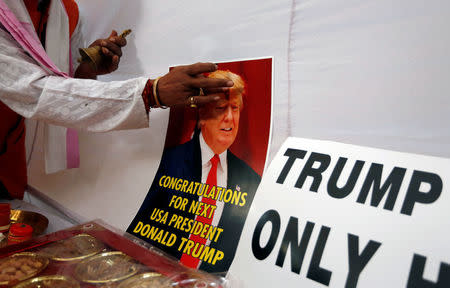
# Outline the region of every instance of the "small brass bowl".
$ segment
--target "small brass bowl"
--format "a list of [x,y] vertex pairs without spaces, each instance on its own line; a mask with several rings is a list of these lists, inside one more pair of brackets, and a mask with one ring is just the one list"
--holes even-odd
[[39,213],[30,211],[16,210],[12,209],[10,218],[11,220],[11,224],[16,223],[24,223],[30,225],[33,229],[33,236],[37,236],[42,234],[47,228],[49,221],[45,216]]
[[56,283],[57,284],[63,284],[65,288],[66,287],[75,288],[79,288],[80,286],[78,282],[74,279],[72,277],[61,275],[52,275],[50,276],[43,276],[30,279],[15,286],[12,288],[19,288],[38,287],[45,288],[54,287]]
[[25,252],[17,253],[7,257],[0,260],[0,275],[8,275],[3,273],[5,269],[10,269],[15,267],[13,262],[17,263],[18,260],[19,262],[21,257],[28,261],[36,261],[40,263],[38,267],[31,267],[30,273],[24,275],[16,279],[5,281],[0,281],[0,285],[9,285],[15,282],[22,281],[37,275],[41,272],[47,267],[49,263],[49,259],[43,256],[39,255],[35,253]]

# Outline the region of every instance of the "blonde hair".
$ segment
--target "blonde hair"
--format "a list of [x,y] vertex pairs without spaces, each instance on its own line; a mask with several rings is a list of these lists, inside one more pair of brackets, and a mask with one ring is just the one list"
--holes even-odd
[[210,78],[214,78],[225,79],[233,81],[234,85],[230,88],[228,93],[226,93],[228,97],[233,97],[235,96],[239,98],[240,102],[241,110],[243,106],[243,96],[245,95],[246,91],[245,83],[243,79],[238,75],[228,70],[217,70],[207,75],[209,76],[206,77]]

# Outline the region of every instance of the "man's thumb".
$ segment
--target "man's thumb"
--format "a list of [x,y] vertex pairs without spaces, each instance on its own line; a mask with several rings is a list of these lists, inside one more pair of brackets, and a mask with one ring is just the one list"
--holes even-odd
[[118,34],[116,30],[112,30],[112,31],[109,37],[107,38],[118,36]]

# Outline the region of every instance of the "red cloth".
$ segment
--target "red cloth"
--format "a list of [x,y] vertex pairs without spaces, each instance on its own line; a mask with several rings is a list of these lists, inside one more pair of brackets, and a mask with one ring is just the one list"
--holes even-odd
[[[44,25],[47,21],[48,17],[48,7],[46,12],[41,22],[40,19],[42,14],[37,10],[38,0],[24,0],[25,5],[27,9],[36,31],[40,32]],[[69,17],[69,32],[71,37],[77,25],[79,18],[79,12],[77,4],[74,0],[62,0],[63,3]],[[40,21],[42,27],[38,27]],[[40,35],[40,33],[37,34]]]
[[[217,186],[217,167],[220,160],[219,156],[216,153],[210,160],[211,164],[211,168],[208,174],[206,183],[210,187]],[[193,268],[197,268],[200,260],[189,255],[183,254],[180,260],[181,263],[188,267]],[[207,241],[206,239],[196,235],[191,234],[188,239],[200,244],[205,245]],[[211,224],[214,216],[214,212],[209,219],[201,216],[197,216],[196,220],[205,224]],[[216,200],[204,197],[202,197],[202,202],[206,204],[212,205],[216,205]]]
[[[26,155],[25,148],[25,130],[24,119],[0,101],[0,181],[7,190],[10,196],[14,198],[22,199],[27,183]],[[37,11],[38,0],[25,0],[25,4],[35,27],[39,35],[49,15],[44,15],[39,28],[41,13]],[[69,27],[71,36],[78,22],[79,15],[77,4],[72,0],[63,0],[65,8],[69,17]]]
[[0,180],[6,188],[10,196],[14,198],[22,199],[27,183],[27,178],[25,144],[25,130],[24,119],[0,101]]

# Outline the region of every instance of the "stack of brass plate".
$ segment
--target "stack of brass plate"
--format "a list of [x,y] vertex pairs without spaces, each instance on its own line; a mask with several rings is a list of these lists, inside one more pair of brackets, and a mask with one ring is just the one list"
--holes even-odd
[[43,276],[34,278],[21,283],[12,288],[79,288],[80,286],[78,282],[74,279],[69,276],[59,275],[53,275],[49,276]]
[[75,277],[79,280],[88,283],[92,283],[96,284],[120,281],[132,276],[138,272],[139,266],[131,257],[119,251],[112,252],[104,252],[86,259],[77,264],[75,271]]
[[69,261],[80,260],[94,255],[100,252],[105,248],[102,242],[91,236],[87,234],[80,234],[71,238],[58,241],[50,244],[38,251],[38,253],[45,256],[57,261]]
[[0,260],[0,285],[10,285],[19,282],[37,275],[46,268],[49,263],[49,259],[35,253],[24,252],[22,253],[16,253],[11,256],[4,258]]

